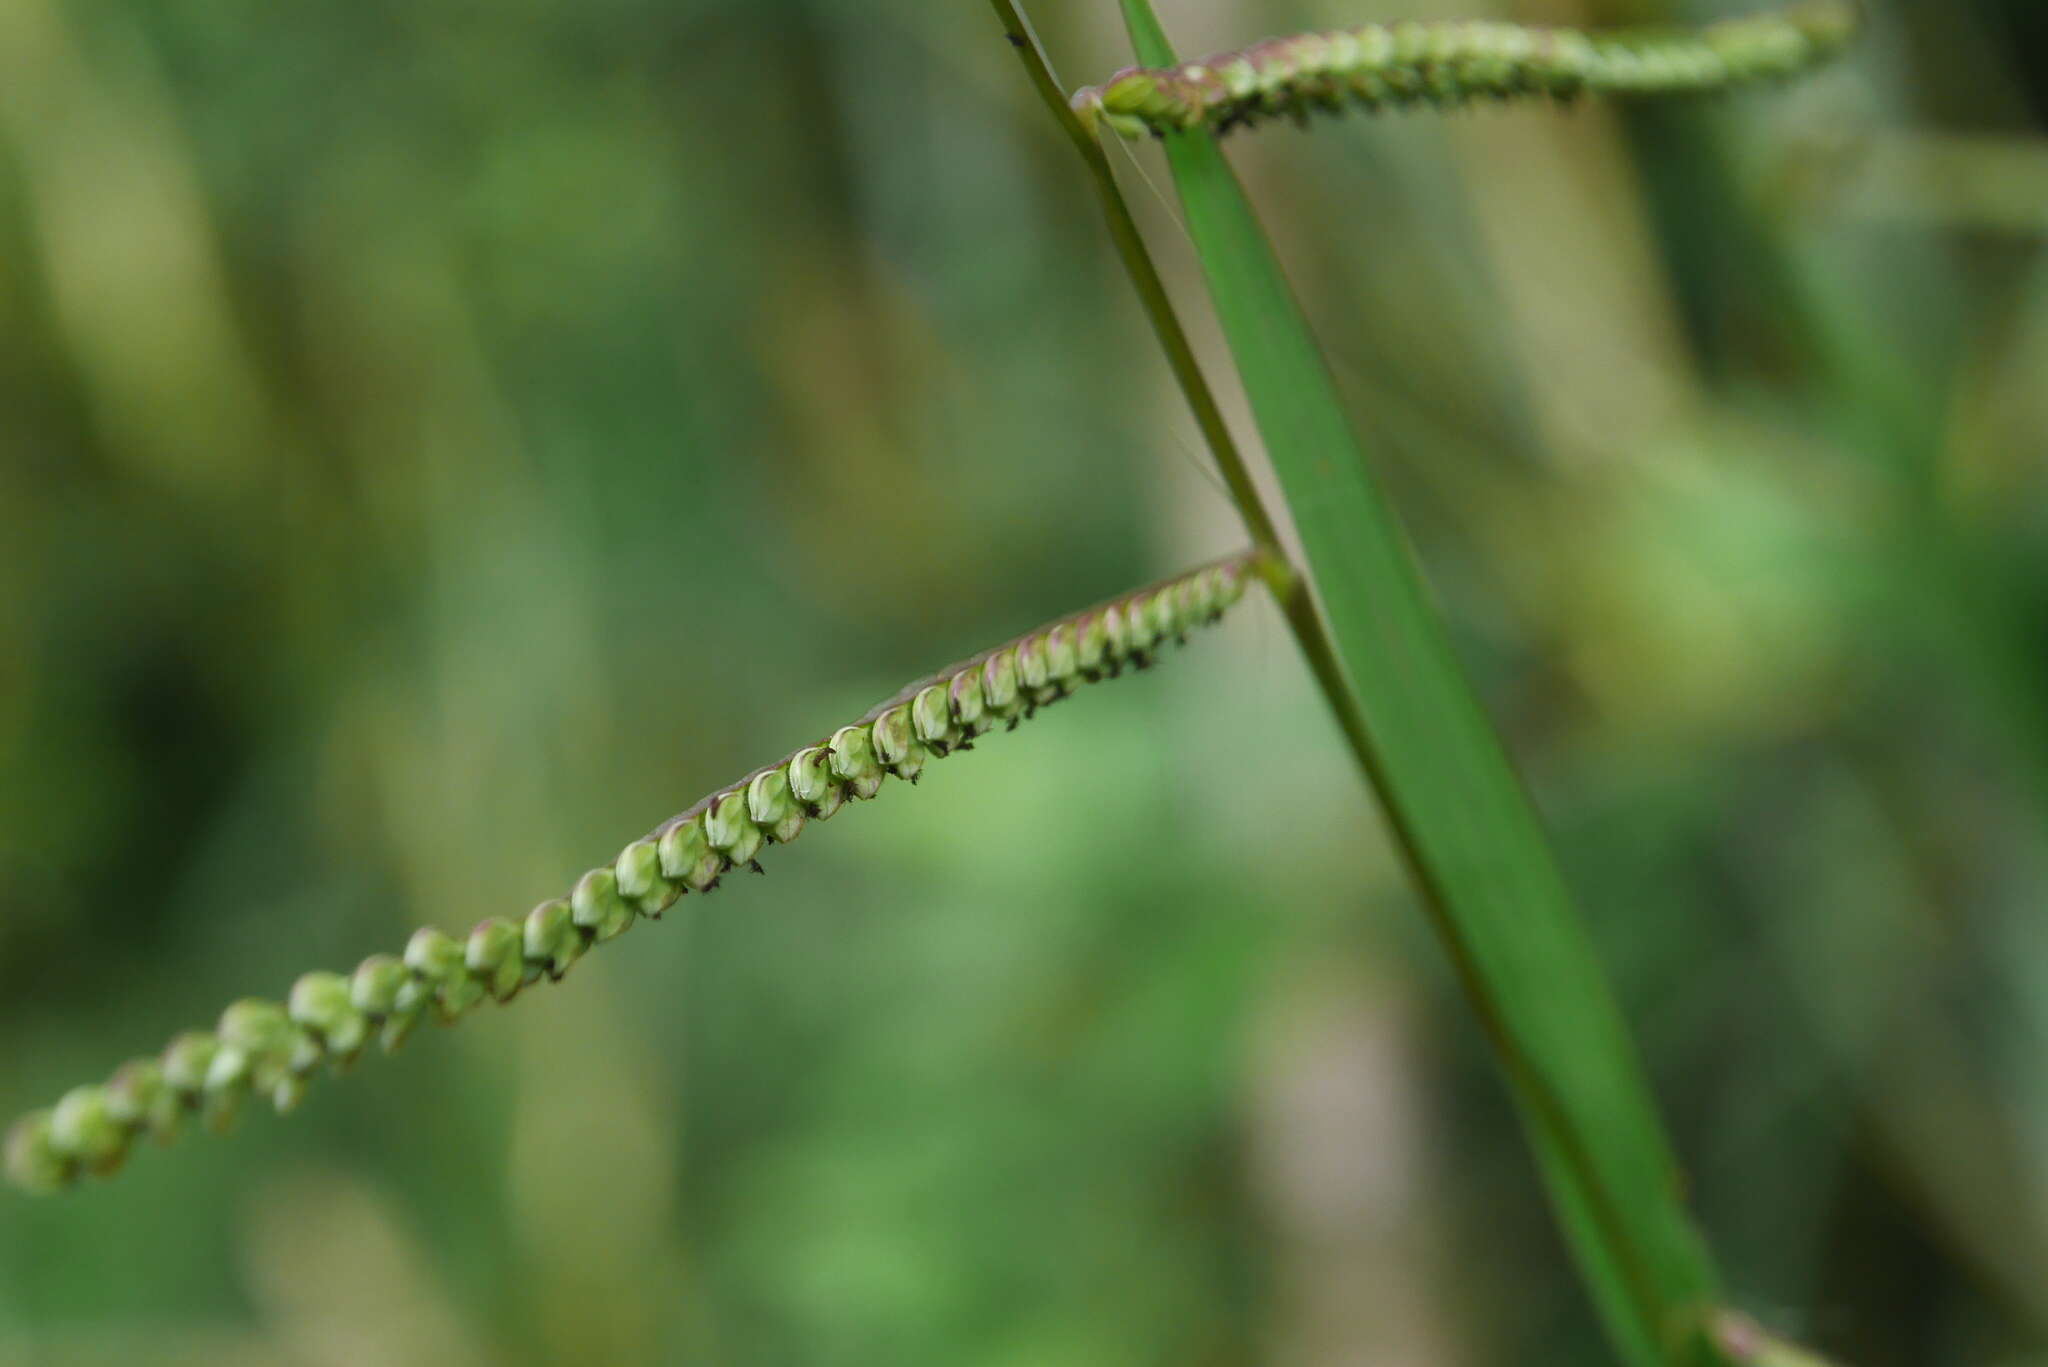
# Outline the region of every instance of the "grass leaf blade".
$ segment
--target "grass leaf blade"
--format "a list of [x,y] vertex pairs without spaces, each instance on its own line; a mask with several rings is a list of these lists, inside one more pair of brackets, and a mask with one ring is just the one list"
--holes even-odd
[[[1627,1361],[1644,1364],[1717,1360],[1703,1330],[1717,1293],[1711,1265],[1679,1195],[1679,1176],[1628,1032],[1529,801],[1455,656],[1394,516],[1376,486],[1321,354],[1252,208],[1212,136],[1195,132],[1167,134],[1165,147],[1207,285],[1293,518],[1370,740],[1368,767],[1428,907],[1509,1075],[1556,1206],[1616,1346]],[[1175,58],[1146,0],[1122,0],[1139,61],[1169,65]]]

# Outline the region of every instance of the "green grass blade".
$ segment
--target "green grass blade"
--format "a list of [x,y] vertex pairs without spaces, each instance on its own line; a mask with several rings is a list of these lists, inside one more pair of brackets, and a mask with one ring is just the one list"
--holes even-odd
[[[1717,1361],[1705,1331],[1717,1292],[1713,1270],[1679,1194],[1680,1180],[1631,1040],[1525,792],[1466,679],[1339,402],[1328,368],[1236,177],[1207,132],[1167,135],[1165,148],[1214,305],[1297,529],[1369,739],[1367,765],[1430,912],[1509,1075],[1559,1215],[1617,1349],[1632,1364]],[[1140,62],[1166,66],[1175,57],[1146,0],[1122,0]]]

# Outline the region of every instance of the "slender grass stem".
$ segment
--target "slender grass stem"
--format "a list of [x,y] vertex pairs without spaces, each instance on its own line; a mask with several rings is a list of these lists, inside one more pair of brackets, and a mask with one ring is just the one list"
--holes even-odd
[[1066,134],[1089,171],[1100,198],[1112,239],[1202,434],[1214,455],[1256,547],[1275,555],[1282,549],[1279,534],[1208,384],[1098,137],[1081,121],[1055,77],[1046,54],[1016,0],[991,0],[991,5],[1043,102]]
[[991,0],[991,5],[1041,100],[1066,134],[1091,175],[1115,247],[1199,429],[1215,459],[1259,557],[1256,568],[1288,624],[1355,758],[1370,780],[1373,760],[1363,717],[1308,582],[1291,561],[1273,517],[1226,422],[1097,134],[1084,124],[1060,86],[1041,43],[1016,0]]

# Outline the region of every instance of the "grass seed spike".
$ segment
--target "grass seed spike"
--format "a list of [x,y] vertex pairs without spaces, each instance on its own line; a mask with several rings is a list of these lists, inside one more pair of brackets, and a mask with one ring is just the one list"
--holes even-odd
[[1282,115],[1304,122],[1312,112],[1340,112],[1352,104],[1371,110],[1425,103],[1450,107],[1479,99],[1542,95],[1564,101],[1585,92],[1627,97],[1699,94],[1795,75],[1836,53],[1854,36],[1860,18],[1855,0],[1807,0],[1777,11],[1720,22],[1697,30],[1623,29],[1602,32],[1528,27],[1493,21],[1409,21],[1269,39],[1244,49],[1164,68],[1131,68],[1075,93],[1071,102],[1083,121],[1131,138],[1204,128],[1217,134]]
[[1244,552],[1054,622],[908,686],[858,720],[704,798],[624,849],[612,863],[585,873],[567,897],[543,902],[518,921],[492,917],[459,938],[429,927],[415,932],[402,955],[374,954],[349,974],[311,972],[298,979],[284,1002],[247,998],[228,1007],[213,1030],[182,1033],[158,1056],[130,1060],[105,1083],[74,1087],[53,1107],[23,1116],[6,1135],[5,1168],[15,1184],[33,1191],[55,1190],[84,1175],[117,1171],[141,1135],[168,1144],[192,1116],[225,1129],[251,1094],[290,1111],[321,1067],[345,1068],[374,1040],[389,1053],[426,1017],[450,1023],[486,1000],[505,1002],[543,977],[556,981],[589,949],[662,912],[687,893],[712,891],[731,868],[753,867],[765,846],[793,841],[809,822],[828,819],[848,801],[871,799],[890,776],[915,782],[926,762],[963,749],[998,724],[1010,727],[1088,683],[1149,665],[1165,645],[1222,616],[1261,566],[1257,552]]

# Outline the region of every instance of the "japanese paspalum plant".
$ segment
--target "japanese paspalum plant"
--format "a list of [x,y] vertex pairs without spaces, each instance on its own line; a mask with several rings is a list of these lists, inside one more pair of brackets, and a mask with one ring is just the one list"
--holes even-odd
[[[1816,0],[1691,31],[1577,32],[1483,22],[1374,25],[1274,39],[1196,62],[1178,61],[1146,0],[1121,0],[1140,65],[1076,93],[1060,87],[1016,0],[990,0],[999,22],[1100,193],[1114,243],[1251,536],[1251,550],[1056,622],[912,685],[859,719],[705,797],[519,920],[488,919],[461,937],[425,928],[397,955],[374,955],[350,973],[309,972],[279,1001],[238,1001],[219,1020],[17,1122],[6,1141],[7,1170],[20,1185],[45,1190],[118,1168],[142,1135],[165,1141],[194,1119],[224,1125],[252,1095],[288,1110],[322,1071],[347,1066],[373,1042],[393,1049],[424,1019],[447,1021],[563,973],[587,951],[668,908],[843,808],[1092,681],[1150,662],[1160,647],[1224,611],[1256,577],[1274,594],[1361,770],[1376,792],[1419,895],[1499,1058],[1563,1228],[1619,1356],[1633,1364],[1790,1360],[1770,1338],[1723,1306],[1713,1264],[1678,1193],[1682,1184],[1619,1011],[1526,795],[1463,673],[1278,263],[1217,142],[1272,118],[1516,98],[1699,96],[1797,74],[1845,45],[1858,17],[1848,0]],[[1281,496],[1270,508],[1238,447],[1122,195],[1100,140],[1105,134],[1162,143],[1214,306]]]

